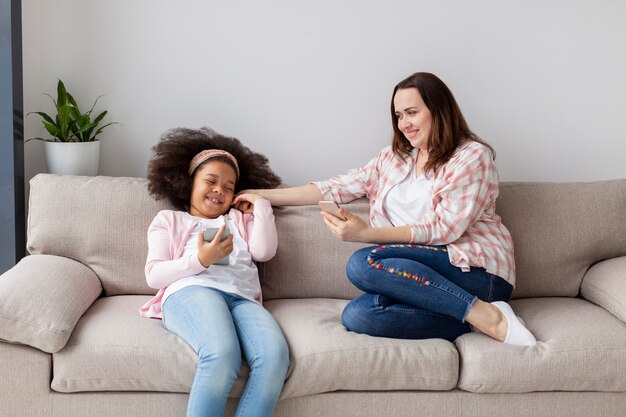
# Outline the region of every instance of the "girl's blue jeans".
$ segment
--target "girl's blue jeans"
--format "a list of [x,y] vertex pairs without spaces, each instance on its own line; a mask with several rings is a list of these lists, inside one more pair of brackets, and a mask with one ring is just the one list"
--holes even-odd
[[166,328],[186,341],[198,355],[198,364],[188,403],[187,417],[219,417],[223,415],[228,395],[237,377],[243,355],[250,368],[250,374],[236,411],[236,416],[270,416],[278,400],[286,376],[289,363],[288,347],[280,328],[270,313],[258,304],[238,296],[202,286],[189,286],[169,296],[163,306],[163,323]]
[[347,276],[354,285],[366,293],[351,301],[346,307],[342,316],[342,322],[348,330],[374,336],[407,339],[441,338],[452,341],[461,335],[471,331],[471,326],[464,320],[477,299],[485,301],[508,301],[514,287],[501,277],[487,273],[484,268],[473,268],[467,273],[450,263],[446,246],[412,245],[391,244],[363,248],[354,253],[347,264]]

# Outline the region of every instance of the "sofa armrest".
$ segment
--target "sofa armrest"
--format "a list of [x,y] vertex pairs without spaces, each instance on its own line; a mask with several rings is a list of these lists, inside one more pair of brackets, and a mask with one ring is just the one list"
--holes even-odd
[[80,317],[99,296],[103,290],[100,281],[92,270],[78,262],[67,258],[50,255],[32,255],[24,258],[15,266],[0,276],[0,339],[13,343],[29,345],[49,353],[57,352],[64,347]]
[[587,272],[583,279],[581,287],[581,293],[582,297],[591,302],[602,307],[626,323],[626,257],[619,257],[602,261],[592,266]]

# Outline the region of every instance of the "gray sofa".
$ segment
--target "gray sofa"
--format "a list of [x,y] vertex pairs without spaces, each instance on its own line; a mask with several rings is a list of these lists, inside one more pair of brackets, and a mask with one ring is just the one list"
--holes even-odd
[[[589,183],[502,183],[497,209],[516,242],[517,284],[512,305],[541,343],[534,347],[511,347],[476,333],[464,335],[452,343],[442,340],[396,340],[349,333],[340,324],[340,314],[347,301],[360,293],[345,279],[344,266],[351,253],[361,245],[338,242],[323,225],[316,206],[275,208],[280,245],[275,259],[259,265],[266,308],[276,317],[290,346],[291,365],[275,416],[408,416],[626,416],[626,180]],[[159,320],[140,318],[137,309],[155,292],[146,285],[143,269],[147,250],[146,229],[156,212],[169,206],[148,196],[144,178],[78,177],[40,174],[31,180],[28,226],[28,256],[0,277],[0,355],[0,417],[38,417],[107,416],[112,417],[183,416],[196,364],[194,352],[180,339],[164,330]],[[248,371],[245,363],[230,396],[239,397]],[[368,204],[359,200],[348,207],[366,219]],[[236,399],[228,402],[228,416],[233,414]]]

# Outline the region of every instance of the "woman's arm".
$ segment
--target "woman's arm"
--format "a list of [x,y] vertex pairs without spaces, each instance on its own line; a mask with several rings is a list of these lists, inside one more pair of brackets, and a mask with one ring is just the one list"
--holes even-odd
[[433,209],[424,215],[420,221],[409,225],[412,233],[412,242],[440,245],[453,242],[460,238],[467,230],[489,212],[495,212],[495,200],[498,193],[498,174],[490,152],[482,145],[475,143],[463,150],[455,159],[450,161],[446,168],[447,172],[442,179],[435,180],[433,187]]
[[293,187],[273,189],[248,190],[244,190],[238,193],[238,195],[233,202],[233,204],[237,204],[242,200],[238,197],[244,194],[257,194],[269,201],[271,205],[278,206],[303,205],[317,204],[318,201],[323,200],[323,197],[320,191],[312,184],[308,184],[306,185]]
[[348,219],[344,221],[328,213],[322,212],[325,222],[331,231],[341,240],[366,243],[411,243],[411,228],[407,225],[396,227],[373,227],[369,225],[358,216],[343,208],[340,208],[340,212]]
[[[301,186],[285,188],[253,190],[242,190],[238,195],[251,193],[258,194],[271,202],[273,206],[296,205],[312,205],[321,200],[327,200],[339,203],[346,203],[369,195],[369,191],[378,185],[378,173],[380,162],[390,150],[386,148],[378,154],[363,167],[351,170],[347,174],[335,176],[326,181],[317,181]],[[237,204],[239,200],[235,199],[233,204]]]

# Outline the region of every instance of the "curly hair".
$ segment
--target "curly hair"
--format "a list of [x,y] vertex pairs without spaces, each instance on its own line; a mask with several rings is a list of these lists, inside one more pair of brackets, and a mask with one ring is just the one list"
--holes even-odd
[[[281,178],[269,167],[269,161],[264,155],[254,152],[241,143],[238,139],[224,136],[211,129],[204,127],[199,129],[177,128],[166,131],[161,137],[159,143],[152,148],[154,155],[148,166],[148,192],[158,200],[166,197],[177,210],[189,211],[189,207],[193,177],[188,174],[189,165],[194,156],[205,149],[220,149],[231,153],[238,162],[240,174],[234,192],[245,189],[277,188],[281,183]],[[232,164],[227,158],[216,157],[208,160],[217,159]]]

